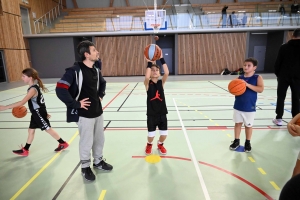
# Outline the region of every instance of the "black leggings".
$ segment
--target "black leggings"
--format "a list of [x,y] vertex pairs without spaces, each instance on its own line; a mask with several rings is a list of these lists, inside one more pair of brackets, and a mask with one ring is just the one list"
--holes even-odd
[[284,111],[284,102],[285,100],[288,87],[290,86],[291,90],[291,107],[292,116],[295,117],[299,112],[299,102],[300,84],[300,80],[296,79],[288,78],[282,78],[278,77],[277,80],[278,83],[277,88],[277,96],[276,115],[277,113],[276,119],[282,119],[282,118]]

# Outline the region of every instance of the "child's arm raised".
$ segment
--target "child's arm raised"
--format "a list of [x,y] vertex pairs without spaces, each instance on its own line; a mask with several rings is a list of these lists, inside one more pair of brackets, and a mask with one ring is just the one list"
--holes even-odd
[[163,86],[166,81],[169,75],[169,70],[167,65],[163,57],[163,53],[161,50],[161,54],[160,61],[162,65],[164,72],[164,74],[162,78],[162,85],[163,83]]
[[261,93],[263,92],[264,88],[263,78],[259,75],[257,81],[257,86],[256,86],[249,84],[246,82],[246,87],[247,87],[252,90],[256,92]]
[[27,94],[21,101],[5,106],[0,106],[0,111],[6,110],[9,109],[20,106],[24,105],[29,100],[36,94],[36,90],[33,88],[31,88]]
[[144,84],[147,92],[148,90],[150,77],[151,75],[151,68],[153,63],[146,59],[148,62],[148,63],[145,74],[145,77]]

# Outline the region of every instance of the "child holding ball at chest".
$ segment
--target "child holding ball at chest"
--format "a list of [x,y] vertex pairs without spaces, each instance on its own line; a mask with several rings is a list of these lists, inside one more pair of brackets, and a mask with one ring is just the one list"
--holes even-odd
[[244,123],[245,129],[246,139],[244,149],[245,152],[251,152],[251,146],[250,142],[252,134],[252,126],[253,126],[256,109],[257,93],[263,92],[264,88],[263,78],[260,75],[254,74],[258,64],[257,60],[253,58],[247,58],[244,62],[243,68],[244,74],[238,77],[238,79],[243,79],[246,83],[246,90],[243,94],[239,96],[235,96],[234,109],[233,120],[235,123],[234,131],[235,139],[230,146],[230,150],[236,150],[240,145],[240,135],[242,126]]

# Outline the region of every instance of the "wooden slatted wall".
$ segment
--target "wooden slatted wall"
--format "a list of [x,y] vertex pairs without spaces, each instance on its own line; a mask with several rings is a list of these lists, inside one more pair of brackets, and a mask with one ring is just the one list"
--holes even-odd
[[153,37],[146,35],[148,36],[131,36],[109,37],[96,37],[95,40],[96,49],[99,51],[100,55],[103,65],[102,72],[104,76],[125,76],[144,75],[147,63],[144,58],[144,49],[147,45],[151,43]]
[[[3,15],[0,15],[0,50],[3,50],[4,53],[5,63],[8,79],[9,82],[17,81],[21,80],[21,72],[23,69],[31,66],[30,50],[29,45],[27,39],[23,38],[21,21],[20,10],[20,6],[28,8],[30,13],[30,17],[32,17],[31,12],[36,12],[36,13],[49,11],[56,4],[54,0],[28,0],[29,4],[25,4],[20,0],[1,0],[2,5]],[[33,26],[33,23],[30,25]]]
[[234,70],[239,68],[243,66],[243,62],[245,58],[246,44],[246,33],[218,33],[214,34],[183,34],[178,36],[178,74],[220,74],[223,69],[227,68],[230,70]]

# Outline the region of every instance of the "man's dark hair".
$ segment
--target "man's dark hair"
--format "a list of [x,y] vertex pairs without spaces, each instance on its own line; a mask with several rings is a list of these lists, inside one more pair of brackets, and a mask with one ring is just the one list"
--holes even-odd
[[255,66],[256,66],[258,65],[258,61],[254,58],[251,57],[244,60],[246,61],[243,62],[250,62]]
[[84,54],[85,53],[91,54],[90,53],[90,48],[88,47],[93,46],[95,46],[94,43],[90,42],[92,41],[85,40],[85,41],[80,42],[77,47],[77,52],[83,62],[86,58]]
[[152,64],[152,67],[155,67],[159,69],[160,72],[160,67],[156,64]]
[[300,28],[296,28],[298,29],[295,29],[293,33],[293,37],[298,38],[300,38]]

